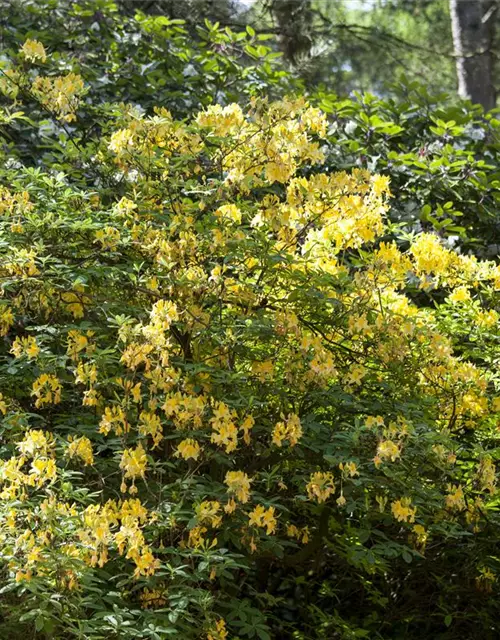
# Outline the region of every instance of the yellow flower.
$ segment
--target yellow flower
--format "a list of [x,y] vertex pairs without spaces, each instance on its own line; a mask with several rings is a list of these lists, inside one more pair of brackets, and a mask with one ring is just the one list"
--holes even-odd
[[95,233],[95,242],[99,242],[102,248],[106,250],[112,250],[116,248],[121,238],[119,230],[111,226],[107,226],[102,229],[97,230]]
[[2,393],[0,393],[0,412],[4,415],[6,415],[7,411],[7,404]]
[[391,504],[391,510],[393,515],[398,521],[403,522],[414,522],[416,511],[416,507],[411,507],[411,499],[404,497],[399,500],[395,501]]
[[133,132],[129,129],[121,129],[114,132],[111,137],[108,145],[108,149],[113,152],[119,155],[132,148],[134,144],[134,136]]
[[68,438],[68,447],[67,452],[69,457],[72,458],[76,456],[82,459],[86,465],[93,465],[94,459],[91,440],[84,436],[77,438],[70,436]]
[[274,371],[274,363],[270,360],[265,360],[267,361],[259,362],[256,361],[252,363],[252,373],[257,376],[260,381],[263,382],[267,379],[271,379],[273,375]]
[[277,423],[274,428],[272,442],[279,447],[281,447],[284,440],[288,440],[292,447],[296,445],[300,439],[303,433],[300,418],[294,414],[289,414],[284,422]]
[[37,357],[40,351],[40,349],[34,337],[30,336],[22,338],[18,337],[14,340],[11,349],[11,353],[13,353],[16,358],[20,358],[21,356],[26,355],[29,359],[33,359]]
[[75,383],[88,384],[93,385],[97,380],[97,370],[95,364],[91,363],[84,363],[80,362],[77,366],[75,373]]
[[200,525],[208,525],[212,527],[218,527],[222,522],[222,516],[218,515],[221,508],[219,501],[204,501],[195,507],[196,517]]
[[347,462],[345,463],[340,463],[339,468],[342,472],[343,476],[346,478],[352,477],[359,476],[359,472],[356,463],[352,462]]
[[226,640],[228,636],[224,619],[220,619],[215,623],[215,627],[211,628],[207,635],[207,640]]
[[490,569],[486,567],[482,566],[477,568],[479,573],[475,580],[478,590],[482,591],[486,593],[491,593],[493,589],[493,584],[496,582],[497,578],[494,572]]
[[400,450],[397,444],[390,440],[385,440],[380,442],[377,449],[377,453],[376,457],[378,461],[382,461],[388,459],[394,462],[398,458],[400,457]]
[[134,449],[130,448],[123,451],[120,463],[120,467],[124,472],[125,478],[132,478],[133,482],[138,477],[144,478],[147,465],[147,455],[141,443]]
[[248,514],[250,526],[254,525],[258,527],[266,527],[266,532],[269,536],[276,531],[277,520],[274,516],[275,509],[274,507],[270,507],[266,510],[263,505],[257,505],[252,512]]
[[49,374],[41,374],[33,384],[32,395],[36,396],[35,406],[40,407],[46,404],[58,404],[61,399],[61,385],[59,380],[56,376]]
[[237,448],[238,440],[237,441],[238,429],[233,421],[236,417],[235,412],[230,410],[228,406],[223,402],[219,402],[214,409],[214,414],[210,422],[212,427],[211,442],[215,443],[225,448],[226,453],[230,453]]
[[197,441],[193,439],[188,438],[179,443],[177,447],[175,455],[180,456],[185,460],[192,459],[197,460],[201,452],[201,448]]
[[242,126],[244,122],[244,116],[240,106],[234,103],[223,107],[220,105],[211,105],[204,111],[200,112],[197,116],[196,121],[199,126],[204,127],[211,128],[216,136],[223,136],[236,132],[238,128]]
[[218,208],[215,212],[215,216],[223,220],[227,220],[235,222],[240,223],[242,218],[242,214],[240,210],[237,206],[233,204],[225,205]]
[[486,311],[484,310],[479,311],[476,315],[476,322],[479,327],[483,328],[487,328],[491,329],[497,325],[499,320],[499,315],[494,309]]
[[251,440],[250,437],[250,432],[254,425],[256,420],[250,415],[245,418],[245,419],[241,425],[239,430],[243,431],[243,439],[246,445],[250,445]]
[[139,417],[140,421],[139,426],[139,433],[144,436],[149,435],[153,438],[153,448],[157,447],[163,438],[163,432],[160,417],[153,412],[142,411]]
[[384,424],[384,420],[382,416],[368,416],[365,422],[365,426],[370,429],[374,427],[375,426],[383,426]]
[[195,549],[200,547],[207,548],[214,548],[217,544],[217,538],[215,538],[210,542],[205,539],[204,536],[208,531],[206,527],[198,525],[192,528],[189,533],[188,546]]
[[45,49],[42,43],[36,40],[27,39],[23,45],[20,50],[23,54],[27,60],[35,61],[39,60],[43,63],[46,61],[47,57]]
[[245,472],[239,471],[227,471],[225,478],[225,483],[228,487],[228,493],[235,494],[237,499],[242,503],[248,502],[250,495],[250,484],[252,481]]
[[107,436],[112,429],[113,429],[116,435],[121,435],[129,431],[129,425],[123,409],[119,406],[114,406],[112,407],[106,407],[103,415],[99,424],[100,427],[99,432]]
[[16,446],[22,454],[26,456],[42,456],[46,457],[52,454],[54,445],[53,437],[49,432],[45,432],[41,430],[28,430],[26,433],[22,441]]
[[445,503],[447,508],[451,510],[461,511],[466,508],[466,504],[463,489],[461,485],[451,485],[451,484],[447,486],[448,492],[445,498]]
[[325,502],[335,491],[335,486],[332,473],[328,472],[318,472],[311,474],[310,480],[306,486],[309,499],[315,500],[319,503]]
[[67,338],[67,354],[71,359],[75,361],[79,359],[79,353],[88,347],[88,337],[81,333],[77,330],[69,330]]
[[422,550],[424,549],[428,538],[428,534],[425,528],[419,524],[414,525],[412,530],[414,535],[415,541],[417,546]]
[[455,304],[461,302],[469,301],[471,298],[470,292],[468,288],[464,286],[459,286],[452,291],[448,297],[449,301]]
[[42,103],[46,108],[54,112],[58,118],[64,121],[69,122],[76,120],[75,112],[79,106],[80,98],[86,90],[81,75],[70,73],[65,76],[47,77],[39,76],[35,78],[31,88],[33,93]]
[[0,336],[6,336],[10,328],[14,323],[14,316],[12,311],[9,307],[3,306],[0,309]]
[[55,462],[53,459],[46,459],[38,458],[33,460],[30,471],[30,475],[33,479],[35,483],[39,486],[48,481],[51,481],[55,479],[57,475],[57,470]]
[[233,498],[230,498],[224,508],[225,513],[230,514],[231,514],[236,510],[237,504]]

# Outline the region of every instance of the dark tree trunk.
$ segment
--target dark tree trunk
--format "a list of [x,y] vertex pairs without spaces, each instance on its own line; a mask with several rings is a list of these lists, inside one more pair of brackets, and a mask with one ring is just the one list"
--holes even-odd
[[493,77],[493,50],[495,15],[499,7],[499,0],[450,0],[450,10],[458,80],[458,92],[461,97],[480,104],[487,110],[493,108],[496,103],[496,98]]

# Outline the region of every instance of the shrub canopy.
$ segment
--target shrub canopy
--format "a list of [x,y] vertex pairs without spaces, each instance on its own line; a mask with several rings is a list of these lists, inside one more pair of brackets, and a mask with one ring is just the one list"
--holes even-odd
[[[236,638],[477,637],[497,634],[497,427],[500,414],[498,324],[499,265],[452,249],[443,233],[396,224],[387,214],[399,206],[389,177],[365,170],[332,171],[331,119],[301,99],[249,99],[247,106],[211,104],[181,120],[161,105],[149,112],[130,104],[100,105],[86,98],[91,90],[76,69],[57,72],[42,42],[29,38],[9,62],[2,113],[4,167],[0,168],[1,386],[0,540],[2,547],[2,632],[6,637],[75,638]],[[99,110],[98,127],[86,137],[80,124],[94,109]],[[29,164],[29,150],[41,150]]]

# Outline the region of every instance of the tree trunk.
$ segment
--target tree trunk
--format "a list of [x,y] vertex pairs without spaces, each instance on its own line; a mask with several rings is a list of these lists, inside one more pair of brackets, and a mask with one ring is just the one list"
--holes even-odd
[[499,0],[450,0],[450,11],[458,80],[458,92],[461,97],[480,104],[487,110],[493,108],[496,103],[496,98],[493,80],[493,47],[495,15],[499,5]]

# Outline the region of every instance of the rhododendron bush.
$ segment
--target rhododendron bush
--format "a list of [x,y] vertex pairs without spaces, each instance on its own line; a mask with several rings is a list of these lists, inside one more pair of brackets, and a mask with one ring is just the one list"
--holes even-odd
[[[484,638],[494,633],[487,605],[497,588],[497,427],[500,417],[498,382],[498,316],[500,267],[454,251],[436,233],[405,233],[387,220],[391,179],[362,169],[332,174],[324,163],[327,117],[302,99],[252,100],[246,105],[211,106],[179,122],[163,107],[148,115],[126,104],[110,116],[90,151],[81,141],[67,142],[71,158],[65,172],[7,162],[0,173],[1,287],[0,297],[2,452],[0,467],[0,537],[4,628],[42,638],[251,638],[458,637],[483,623]],[[45,78],[41,70],[34,80],[27,73],[16,78],[22,91],[35,93],[56,123],[72,123],[86,92],[81,77]],[[80,143],[96,178],[84,185],[74,158]],[[23,56],[41,61],[46,54],[40,43],[27,41]],[[3,118],[27,118],[19,104]]]

